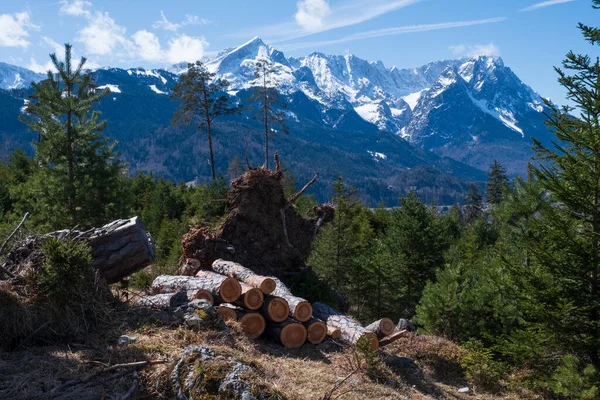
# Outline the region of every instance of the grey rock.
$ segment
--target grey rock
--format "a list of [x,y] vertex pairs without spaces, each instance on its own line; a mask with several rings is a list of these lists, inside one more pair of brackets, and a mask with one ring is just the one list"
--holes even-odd
[[118,345],[121,346],[126,346],[128,345],[136,342],[136,339],[137,338],[124,335],[123,335],[119,337],[118,341]]
[[399,320],[397,326],[397,330],[406,330],[412,332],[416,331],[415,330],[415,328],[413,324],[410,320],[402,318],[400,319]]

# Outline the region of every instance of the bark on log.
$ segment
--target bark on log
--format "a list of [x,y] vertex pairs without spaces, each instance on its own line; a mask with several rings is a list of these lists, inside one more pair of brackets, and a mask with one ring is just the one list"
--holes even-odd
[[297,348],[302,346],[305,342],[307,338],[307,330],[302,324],[289,318],[288,319],[279,323],[271,323],[267,324],[266,334],[287,348]]
[[330,326],[340,329],[341,333],[341,338],[355,345],[361,337],[367,337],[370,343],[371,350],[376,350],[379,346],[379,342],[375,334],[366,330],[359,322],[350,317],[341,314],[324,303],[317,302],[313,304],[313,312],[314,316],[326,322]]
[[167,275],[158,276],[154,281],[152,285],[153,290],[159,293],[163,292],[186,290],[206,290],[214,297],[218,296],[223,302],[232,302],[238,299],[241,294],[241,287],[237,280],[213,273],[210,273],[214,275],[206,275],[202,277],[173,276]]
[[261,310],[264,316],[271,322],[279,323],[284,321],[288,318],[289,314],[289,305],[287,301],[282,298],[269,295],[270,296],[266,296],[263,304]]
[[44,235],[33,235],[16,244],[12,250],[8,253],[4,262],[0,268],[8,272],[6,275],[17,277],[31,268],[42,269],[43,259],[40,248],[43,242],[48,238],[52,237],[61,240],[72,239],[85,242],[91,247],[92,265],[109,284],[118,282],[129,275],[150,265],[155,260],[155,250],[152,238],[146,231],[141,219],[137,217],[124,220],[117,220],[99,228],[93,228],[84,232],[72,230],[64,230],[52,232]]
[[118,282],[129,275],[142,269],[151,264],[155,259],[155,248],[151,235],[147,232],[143,223],[137,216],[127,220],[116,220],[100,228],[96,228],[82,233],[76,236],[80,239],[85,239],[91,247],[92,264],[106,280],[108,284]]
[[341,332],[339,328],[336,328],[332,326],[327,325],[327,335],[333,339],[340,339],[341,337]]
[[252,287],[258,288],[266,295],[270,294],[275,290],[276,286],[275,282],[272,278],[256,274],[251,270],[237,263],[230,261],[226,261],[222,259],[217,259],[212,264],[212,270],[218,273],[235,278],[240,281]]
[[228,303],[224,303],[218,307],[217,313],[219,314],[224,321],[231,320],[239,321],[245,334],[252,339],[259,337],[265,330],[266,326],[266,322],[263,316],[257,312],[245,310]]
[[314,344],[318,344],[322,342],[326,338],[328,330],[327,331],[327,326],[324,322],[313,317],[311,317],[308,322],[303,323],[307,330],[307,339],[310,343]]
[[238,300],[234,303],[250,310],[256,310],[260,309],[262,305],[264,300],[264,296],[262,291],[258,288],[250,286],[246,284],[241,284],[242,290],[242,294]]
[[304,299],[293,295],[291,291],[277,278],[273,278],[276,284],[276,288],[272,295],[280,297],[284,299],[288,302],[290,311],[290,317],[297,320],[301,322],[307,322],[311,317],[313,313],[312,307],[310,303]]
[[154,295],[150,295],[142,297],[137,303],[138,306],[156,309],[162,309],[164,310],[182,305],[190,300],[188,297],[188,293],[184,291],[174,293],[163,293]]
[[380,342],[379,342],[382,347],[394,342],[399,339],[406,336],[410,331],[406,330],[403,330],[395,332],[394,333],[380,340]]
[[382,318],[365,327],[365,329],[376,334],[379,339],[389,335],[394,332],[395,328],[393,321],[388,318]]

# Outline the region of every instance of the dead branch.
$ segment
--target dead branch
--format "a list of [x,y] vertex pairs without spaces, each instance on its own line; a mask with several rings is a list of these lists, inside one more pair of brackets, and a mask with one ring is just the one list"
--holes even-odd
[[8,237],[5,241],[0,248],[0,255],[2,254],[7,244],[18,231],[22,226],[28,217],[30,212],[26,212],[22,220],[14,230]]
[[274,158],[276,166],[275,172],[280,172],[281,168],[280,162],[277,150],[274,154]]
[[248,170],[251,170],[256,169],[250,164],[249,160],[248,151],[248,137],[246,134],[245,141],[245,159]]
[[319,173],[317,173],[301,190],[294,194],[288,199],[289,203],[294,203],[310,186],[315,183],[319,175]]

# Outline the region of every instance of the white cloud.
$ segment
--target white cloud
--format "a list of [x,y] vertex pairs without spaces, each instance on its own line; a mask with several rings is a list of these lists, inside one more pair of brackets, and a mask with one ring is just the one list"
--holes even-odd
[[508,20],[504,16],[498,18],[494,18],[479,20],[462,21],[433,24],[427,24],[393,27],[356,33],[336,39],[323,41],[304,42],[281,46],[284,49],[291,50],[336,44],[371,38],[420,32],[447,29],[479,25],[502,22]]
[[52,48],[54,53],[58,55],[62,55],[64,52],[64,45],[62,45],[57,42],[51,38],[47,37],[42,38],[47,45]]
[[302,0],[297,3],[298,10],[295,16],[296,21],[298,25],[307,31],[317,31],[323,28],[323,19],[332,13],[327,0]]
[[[422,1],[424,0],[356,0],[351,3],[345,3],[325,9],[323,5],[324,1],[310,0],[300,0],[295,21],[285,22],[262,27],[256,27],[242,32],[238,32],[229,36],[246,38],[257,35],[264,38],[271,43],[277,43],[291,40],[317,33],[358,24]],[[309,15],[317,16],[314,21],[310,21],[305,17]],[[300,20],[305,26],[299,25],[298,17],[300,13]],[[305,7],[311,4],[311,8]]]
[[140,30],[135,33],[132,37],[137,49],[137,53],[142,59],[154,61],[163,59],[163,52],[159,40],[155,34],[145,30]]
[[28,40],[30,29],[37,30],[40,28],[32,23],[28,12],[20,12],[22,13],[8,14],[0,14],[0,47],[21,47],[25,48],[29,46],[30,42]]
[[169,46],[165,55],[167,60],[172,63],[176,63],[184,61],[193,62],[202,58],[208,43],[203,37],[190,37],[184,34],[172,39],[169,42]]
[[498,46],[493,43],[478,45],[466,45],[462,44],[450,47],[450,49],[456,57],[473,57],[481,55],[486,56],[500,56],[500,50]]
[[175,32],[182,27],[188,25],[205,25],[210,23],[210,21],[195,15],[185,14],[185,20],[179,23],[175,23],[168,20],[165,15],[161,9],[160,13],[162,18],[153,24],[153,28],[157,29],[161,29],[169,31]]
[[125,37],[126,29],[118,24],[111,18],[107,12],[95,12],[95,14],[88,19],[88,26],[79,31],[75,40],[84,44],[87,53],[94,55],[106,55],[116,50],[119,46],[128,47],[128,42]]
[[27,67],[29,69],[37,73],[45,73],[49,71],[50,70],[54,72],[56,72],[56,70],[53,64],[50,60],[48,61],[44,64],[38,64],[35,59],[31,56],[30,62]]
[[61,0],[60,2],[61,6],[58,12],[62,15],[80,16],[84,16],[89,17],[91,14],[90,10],[92,6],[91,2],[84,0]]
[[547,7],[559,4],[568,3],[573,1],[575,0],[546,0],[548,1],[544,1],[534,4],[531,6],[519,10],[520,12],[524,12],[533,11],[538,9]]

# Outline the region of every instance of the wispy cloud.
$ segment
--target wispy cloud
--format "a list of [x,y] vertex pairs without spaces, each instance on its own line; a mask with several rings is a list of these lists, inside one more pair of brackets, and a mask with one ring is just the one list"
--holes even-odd
[[20,12],[22,13],[8,14],[0,14],[0,47],[20,47],[24,48],[28,47],[30,43],[28,39],[30,30],[39,30],[39,26],[35,25],[31,22],[30,16],[28,12]]
[[61,6],[58,12],[62,15],[81,16],[90,16],[90,10],[92,7],[92,3],[88,1],[82,0],[61,0],[60,3]]
[[538,9],[547,7],[559,4],[567,3],[575,1],[576,0],[549,0],[545,1],[539,2],[530,6],[519,10],[520,12],[524,12],[533,11]]
[[505,17],[494,18],[477,20],[450,22],[431,24],[414,25],[385,28],[361,32],[349,35],[337,39],[295,43],[279,46],[286,50],[293,50],[321,46],[325,46],[365,39],[404,34],[428,31],[448,29],[471,26],[503,22],[507,20],[506,16]]
[[500,50],[498,46],[493,43],[488,44],[470,45],[459,44],[461,45],[450,46],[450,50],[452,51],[454,56],[459,57],[472,57],[481,55],[490,56],[500,56]]
[[199,17],[195,15],[185,14],[185,20],[179,23],[175,23],[168,20],[163,11],[161,9],[160,13],[162,18],[153,24],[153,28],[157,29],[161,29],[175,32],[182,27],[188,25],[208,25],[211,21]]
[[355,25],[375,18],[388,13],[424,1],[422,0],[360,0],[347,4],[331,7],[327,0],[300,0],[297,4],[297,10],[294,16],[294,20],[261,27],[257,27],[230,35],[234,37],[241,37],[260,36],[271,43],[279,43],[334,29]]

